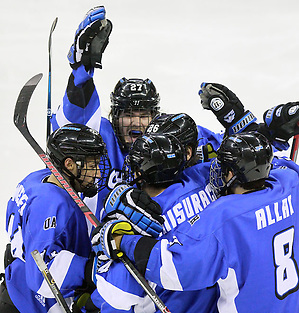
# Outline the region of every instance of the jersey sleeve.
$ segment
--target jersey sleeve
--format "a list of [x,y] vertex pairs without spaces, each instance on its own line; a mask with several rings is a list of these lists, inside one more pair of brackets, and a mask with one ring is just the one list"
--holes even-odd
[[204,145],[210,142],[215,150],[218,149],[223,139],[223,133],[215,133],[206,128],[199,125],[197,125],[198,133],[198,139],[199,143],[198,144],[199,146]]
[[[144,291],[141,287],[126,269],[122,263],[118,261],[111,261],[101,267],[96,276],[97,282],[97,288],[91,296],[93,303],[100,308],[102,313],[118,312],[145,312],[152,313],[156,312],[154,305],[148,305],[147,310],[144,310],[145,303],[147,303]],[[138,311],[133,310],[138,306],[142,308]]]
[[[47,298],[52,298],[54,297],[46,282],[37,267],[30,253],[36,249],[40,252],[63,295],[66,297],[71,296],[76,288],[82,285],[84,280],[84,271],[90,249],[90,245],[87,230],[86,222],[83,216],[80,222],[75,214],[70,211],[76,209],[61,199],[51,199],[43,197],[36,197],[30,204],[30,212],[27,217],[26,225],[23,225],[23,238],[25,249],[25,267],[27,283],[29,288]],[[83,250],[78,246],[82,244]]]
[[62,104],[58,108],[56,112],[52,114],[51,121],[53,131],[62,126],[68,123],[78,123],[86,125],[98,131],[100,130],[101,114],[101,109],[99,97],[93,81],[94,68],[87,72],[82,64],[77,70],[73,70],[69,78]]
[[[178,230],[172,240],[163,239],[156,242],[155,246],[147,245],[151,249],[150,253],[143,250],[142,254],[138,253],[137,249],[140,236],[124,235],[121,242],[121,248],[136,264],[141,263],[138,257],[148,253],[149,256],[145,271],[145,278],[155,283],[162,288],[175,291],[184,291],[199,290],[215,284],[220,277],[226,277],[228,268],[225,265],[225,254],[223,249],[215,236],[211,235],[199,240],[186,232],[178,232]],[[196,279],[193,278],[196,272]],[[195,252],[200,250],[200,254]]]

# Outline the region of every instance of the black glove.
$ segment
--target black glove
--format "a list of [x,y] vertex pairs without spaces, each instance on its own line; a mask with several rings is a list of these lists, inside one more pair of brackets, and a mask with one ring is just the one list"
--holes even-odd
[[89,63],[91,67],[98,68],[102,69],[102,55],[106,48],[109,42],[109,37],[111,33],[112,29],[112,25],[111,21],[107,19],[107,23],[105,27],[99,32],[91,42],[90,53],[89,55],[83,56],[83,59],[85,59],[88,67]]
[[235,94],[230,90],[226,87],[220,84],[214,83],[202,83],[199,93],[201,100],[202,105],[204,109],[212,110],[216,116],[218,120],[224,127],[226,131],[226,135],[230,135],[244,131],[255,130],[257,127],[256,121],[256,117],[249,111],[244,111],[244,106]]
[[162,210],[159,204],[150,198],[150,197],[147,193],[143,191],[124,184],[120,184],[113,189],[108,195],[104,201],[104,207],[108,218],[109,218],[127,221],[131,223],[135,233],[154,237],[157,238],[162,231],[162,225],[164,222],[162,215]]
[[258,130],[264,134],[271,141],[275,141],[284,143],[288,141],[292,136],[299,134],[299,102],[288,102],[290,103],[282,104],[278,105],[264,112],[263,118],[265,123],[260,125]]
[[200,163],[207,162],[216,157],[217,155],[216,151],[214,149],[212,144],[210,143],[206,143],[208,144],[202,145],[197,147],[196,155],[198,156],[198,159]]
[[104,6],[98,6],[88,11],[84,19],[80,24],[75,34],[74,42],[71,47],[68,53],[68,59],[70,64],[73,69],[77,69],[82,63],[85,67],[87,71],[92,67],[97,67],[102,68],[101,59],[104,51],[108,43],[108,39],[110,35],[112,29],[112,25],[111,21],[107,20],[105,17],[106,12]]
[[[86,303],[88,299],[92,293],[96,288],[96,279],[95,277],[96,271],[98,267],[98,259],[95,253],[92,251],[90,254],[89,259],[86,264],[85,267],[84,278],[84,282],[82,286],[78,287],[75,291],[74,297],[74,301],[72,307],[72,312],[75,313],[82,313],[81,309]],[[91,313],[96,312],[94,313],[99,312],[99,308],[98,311],[90,311]],[[108,260],[108,258],[105,259]]]

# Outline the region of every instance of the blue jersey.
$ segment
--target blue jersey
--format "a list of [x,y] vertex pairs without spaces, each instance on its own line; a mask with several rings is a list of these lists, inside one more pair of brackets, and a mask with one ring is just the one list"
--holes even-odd
[[[54,130],[68,123],[77,123],[84,124],[98,131],[106,144],[109,158],[110,158],[112,169],[108,179],[108,188],[102,190],[99,194],[92,198],[85,199],[86,204],[96,216],[100,219],[100,211],[103,204],[103,200],[107,194],[117,183],[121,182],[122,177],[121,170],[127,153],[121,150],[118,141],[111,124],[107,119],[101,116],[101,107],[99,97],[93,81],[94,68],[87,72],[82,64],[78,69],[72,71],[68,83],[66,91],[64,96],[62,105],[59,106],[56,113],[52,115],[51,121],[53,130]],[[198,126],[198,135],[199,145],[204,145],[209,142],[213,145],[214,149],[218,148],[222,140],[222,135],[213,132],[203,127]]]
[[[219,312],[229,312],[284,313],[299,312],[299,273],[298,269],[299,253],[299,234],[298,230],[299,214],[299,167],[292,162],[283,160],[283,167],[272,170],[265,189],[245,194],[235,194],[222,197],[210,205],[198,217],[178,226],[175,236],[172,240],[162,239],[157,242],[151,252],[146,268],[145,277],[166,289],[177,290],[200,290],[217,283],[220,290],[220,296],[217,303]],[[122,250],[133,260],[136,243],[141,236],[124,236],[121,243]]]
[[[161,205],[165,222],[164,229],[164,233],[159,240],[175,237],[180,225],[184,225],[193,219],[207,207],[210,203],[216,199],[209,185],[209,163],[201,163],[186,169],[180,182],[171,185],[160,194],[152,198]],[[144,296],[144,292],[127,271],[121,262],[114,261],[109,267],[105,265],[97,276],[97,290],[93,293],[92,298],[93,302],[100,308],[102,313],[118,311],[123,312],[141,312],[145,313],[158,312],[153,303],[148,296]],[[183,312],[195,313],[208,312],[217,312],[216,304],[219,293],[217,286],[211,285],[202,290],[179,292],[170,291],[150,283],[164,303],[167,305],[170,311],[178,313]]]
[[6,281],[9,294],[13,302],[20,312],[47,312],[57,304],[54,297],[31,255],[32,251],[36,249],[41,253],[64,297],[71,301],[75,289],[83,284],[84,276],[84,269],[91,250],[91,245],[87,227],[87,223],[84,214],[65,190],[51,183],[43,182],[51,173],[47,168],[32,173],[28,176],[17,186],[15,194],[8,202],[6,217],[6,227],[11,243],[12,254],[15,259],[5,270]]
[[52,115],[51,120],[53,130],[54,130],[68,123],[78,123],[86,125],[98,131],[102,137],[105,143],[112,168],[107,181],[107,187],[101,191],[93,198],[87,198],[84,200],[86,204],[99,220],[100,218],[100,212],[97,208],[101,209],[103,205],[103,201],[110,190],[112,190],[116,184],[122,181],[121,170],[127,153],[121,150],[118,141],[111,124],[107,119],[101,116],[101,109],[100,102],[97,91],[94,84],[93,77],[94,72],[93,69],[87,73],[83,65],[76,70],[73,70],[68,82],[67,88],[64,96],[62,105],[59,106],[56,113]]

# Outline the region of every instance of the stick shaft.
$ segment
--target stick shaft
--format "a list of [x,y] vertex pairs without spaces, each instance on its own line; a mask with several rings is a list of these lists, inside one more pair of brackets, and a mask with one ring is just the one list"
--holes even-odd
[[48,285],[54,296],[57,302],[60,306],[61,307],[63,312],[66,313],[71,313],[71,312],[66,302],[57,285],[48,268],[38,250],[35,250],[31,252],[32,256],[39,269]]
[[[64,177],[62,173],[57,169],[31,134],[28,129],[27,122],[27,113],[30,100],[33,93],[43,74],[37,74],[29,80],[21,90],[15,107],[14,118],[14,124],[22,134],[27,141],[39,156],[40,158],[54,175],[63,187],[68,193],[79,207],[85,216],[95,228],[101,224],[100,223],[94,214],[90,210],[77,193]],[[142,275],[138,271],[127,257],[121,257],[120,259],[130,273],[136,280],[155,304],[161,312],[166,313],[166,312],[170,313],[167,307],[155,292],[148,284]]]

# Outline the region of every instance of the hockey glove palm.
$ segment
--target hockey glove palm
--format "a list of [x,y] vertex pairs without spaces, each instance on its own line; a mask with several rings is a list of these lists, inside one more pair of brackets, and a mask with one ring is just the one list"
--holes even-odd
[[214,149],[212,144],[210,143],[206,143],[208,144],[202,145],[197,147],[197,151],[196,153],[199,159],[199,163],[207,162],[216,157],[217,155],[216,151]]
[[[244,112],[244,107],[242,103],[234,93],[226,87],[220,84],[212,83],[202,83],[199,93],[201,100],[202,105],[204,109],[212,110],[216,116],[219,122],[223,125],[226,130],[226,135],[229,135],[241,132],[245,130],[252,130],[258,126],[254,123],[256,120],[255,116],[249,111]],[[252,125],[249,127],[247,126]]]
[[81,64],[85,65],[87,70],[91,67],[98,67],[102,68],[101,61],[102,54],[106,47],[108,43],[108,38],[111,32],[112,26],[111,22],[105,19],[105,8],[102,6],[98,6],[88,11],[84,19],[80,24],[75,34],[74,42],[71,47],[68,54],[68,59],[72,68],[77,69]]
[[108,195],[104,202],[104,207],[108,218],[110,218],[127,221],[131,223],[135,233],[136,233],[157,238],[162,231],[162,225],[164,222],[162,215],[162,210],[159,204],[150,198],[146,192],[140,190],[127,185],[121,184],[114,188]]
[[123,254],[121,251],[117,249],[115,241],[113,236],[120,235],[135,235],[131,224],[124,221],[110,220],[109,222],[103,223],[92,231],[92,239],[91,239],[93,251],[97,254],[102,254],[103,253],[110,259],[116,259],[122,256]]
[[82,313],[81,309],[84,307],[84,312],[89,313],[100,313],[100,309],[96,307],[93,303],[91,299],[91,295],[88,293],[84,293],[74,299],[74,302],[72,306],[72,313]]
[[278,105],[264,112],[263,118],[265,123],[265,125],[268,129],[270,133],[271,139],[275,140],[279,142],[285,142],[289,140],[293,136],[299,134],[299,102],[288,102],[290,103],[282,104]]

